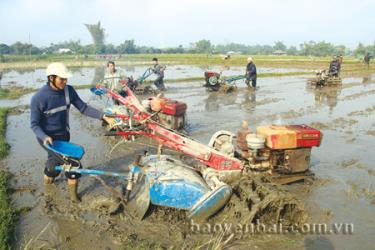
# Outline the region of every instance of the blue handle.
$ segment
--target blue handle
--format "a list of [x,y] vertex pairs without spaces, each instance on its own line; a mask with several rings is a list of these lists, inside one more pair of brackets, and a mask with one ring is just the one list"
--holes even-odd
[[[100,170],[94,169],[72,169],[66,172],[71,172],[83,174],[94,175],[101,175],[114,177],[118,177],[123,179],[127,179],[128,175],[127,174],[112,172]],[[54,168],[58,171],[65,171],[65,169],[61,166],[57,166]]]

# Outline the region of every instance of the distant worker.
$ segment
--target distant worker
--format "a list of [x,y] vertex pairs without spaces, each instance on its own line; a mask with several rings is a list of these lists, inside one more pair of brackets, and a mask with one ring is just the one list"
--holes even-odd
[[364,62],[367,66],[367,69],[371,68],[370,67],[370,61],[371,57],[368,51],[364,57]]
[[[31,128],[35,134],[40,145],[53,145],[55,140],[70,141],[70,135],[69,112],[71,105],[74,105],[82,114],[99,120],[103,120],[112,126],[115,122],[114,118],[107,117],[101,112],[89,106],[81,100],[74,88],[67,84],[67,79],[72,76],[64,64],[56,62],[49,64],[46,70],[47,80],[47,84],[42,87],[32,98],[30,107],[31,113],[30,124],[31,122]],[[52,184],[60,172],[55,169],[56,166],[64,164],[64,161],[52,152],[47,149],[48,155],[44,171],[44,184]],[[73,202],[81,201],[77,194],[78,182],[81,174],[66,172],[65,174],[68,179],[68,184],[70,197]]]
[[103,82],[104,85],[109,89],[113,91],[119,88],[119,82],[121,79],[125,79],[125,77],[120,70],[116,69],[116,66],[114,61],[108,61],[107,63],[107,67]]
[[339,60],[337,56],[335,56],[331,59],[333,60],[330,62],[329,70],[328,74],[331,76],[338,77],[339,73],[340,64]]
[[230,64],[231,55],[229,54],[225,54],[227,55],[223,55],[221,56],[224,61],[224,64],[222,69],[221,72],[225,70],[229,70],[230,69],[229,62]]
[[153,68],[150,69],[154,72],[153,73],[157,75],[157,77],[154,82],[155,86],[160,90],[165,90],[164,81],[164,72],[166,68],[166,66],[163,66],[158,63],[158,59],[157,58],[153,58],[152,60],[154,64]]
[[[245,77],[246,75],[246,79],[245,83],[246,83],[248,87],[256,88],[257,74],[257,72],[255,64],[254,65],[253,60],[250,56],[247,60],[246,72]],[[251,82],[251,87],[250,84],[250,80]]]
[[[119,81],[125,79],[125,75],[119,70],[117,69],[114,61],[108,61],[107,64],[107,70],[104,77],[103,83],[106,87],[112,91],[120,92],[118,93],[123,96],[123,92],[122,87]],[[120,104],[118,100],[114,99],[114,97],[112,97],[113,102],[116,106]]]

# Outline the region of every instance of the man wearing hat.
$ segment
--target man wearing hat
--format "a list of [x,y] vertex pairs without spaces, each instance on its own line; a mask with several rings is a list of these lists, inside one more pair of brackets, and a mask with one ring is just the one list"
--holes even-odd
[[[253,63],[253,59],[250,57],[248,57],[247,62],[248,63],[246,67],[246,74],[245,72],[246,79],[245,83],[246,83],[248,87],[256,88],[257,72],[255,64]],[[250,87],[250,83],[251,81],[251,85]]]
[[[49,65],[46,70],[47,80],[47,84],[42,87],[32,98],[31,103],[31,128],[35,134],[40,145],[53,144],[54,140],[70,141],[69,116],[69,110],[72,103],[83,115],[105,121],[110,124],[114,124],[114,119],[105,116],[104,113],[92,108],[82,101],[73,87],[67,84],[67,79],[72,76],[64,64],[56,62]],[[55,170],[55,166],[63,164],[62,160],[47,149],[48,157],[44,171],[44,180],[45,184],[52,184],[54,180],[60,173]],[[69,191],[71,200],[78,203],[80,200],[77,193],[79,174],[67,173]]]

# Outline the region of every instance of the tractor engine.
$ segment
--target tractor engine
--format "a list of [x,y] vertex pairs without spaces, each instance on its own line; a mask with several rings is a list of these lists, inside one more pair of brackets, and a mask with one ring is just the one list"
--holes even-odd
[[216,72],[212,71],[206,71],[204,74],[205,79],[205,83],[204,87],[207,87],[209,90],[213,91],[217,91],[220,87],[220,74]]
[[240,157],[245,160],[247,166],[252,170],[262,171],[271,170],[275,173],[289,174],[293,174],[305,172],[308,170],[310,162],[311,148],[315,146],[320,146],[322,136],[320,131],[305,125],[292,125],[280,126],[272,125],[270,126],[262,126],[257,128],[256,134],[252,133],[244,128],[239,131],[237,137],[237,145]]
[[155,120],[166,127],[170,129],[177,130],[183,129],[185,125],[187,105],[186,103],[181,102],[167,98],[165,98],[160,95],[156,97],[148,99],[149,103],[149,108],[154,112],[158,112],[156,116],[155,115]]
[[205,81],[207,86],[210,85],[215,85],[218,81],[220,77],[220,74],[216,72],[212,71],[205,71],[204,75],[205,77]]

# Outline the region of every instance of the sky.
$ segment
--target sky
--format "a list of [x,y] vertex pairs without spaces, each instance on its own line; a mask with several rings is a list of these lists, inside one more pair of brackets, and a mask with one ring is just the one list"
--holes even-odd
[[33,43],[38,46],[47,46],[53,43],[71,40],[80,40],[83,45],[92,43],[91,37],[84,24],[96,24],[99,20],[105,29],[106,37],[106,43],[119,44],[126,40],[134,39],[136,44],[163,48],[181,45],[186,46],[201,39],[208,39],[214,44],[224,44],[232,42],[251,45],[262,44],[272,44],[276,41],[282,41],[288,46],[293,45],[297,46],[306,41],[324,41],[347,46],[353,48],[357,46],[359,42],[372,45],[375,40],[375,0],[224,0],[81,0],[0,0],[0,43],[12,44],[17,41]]

